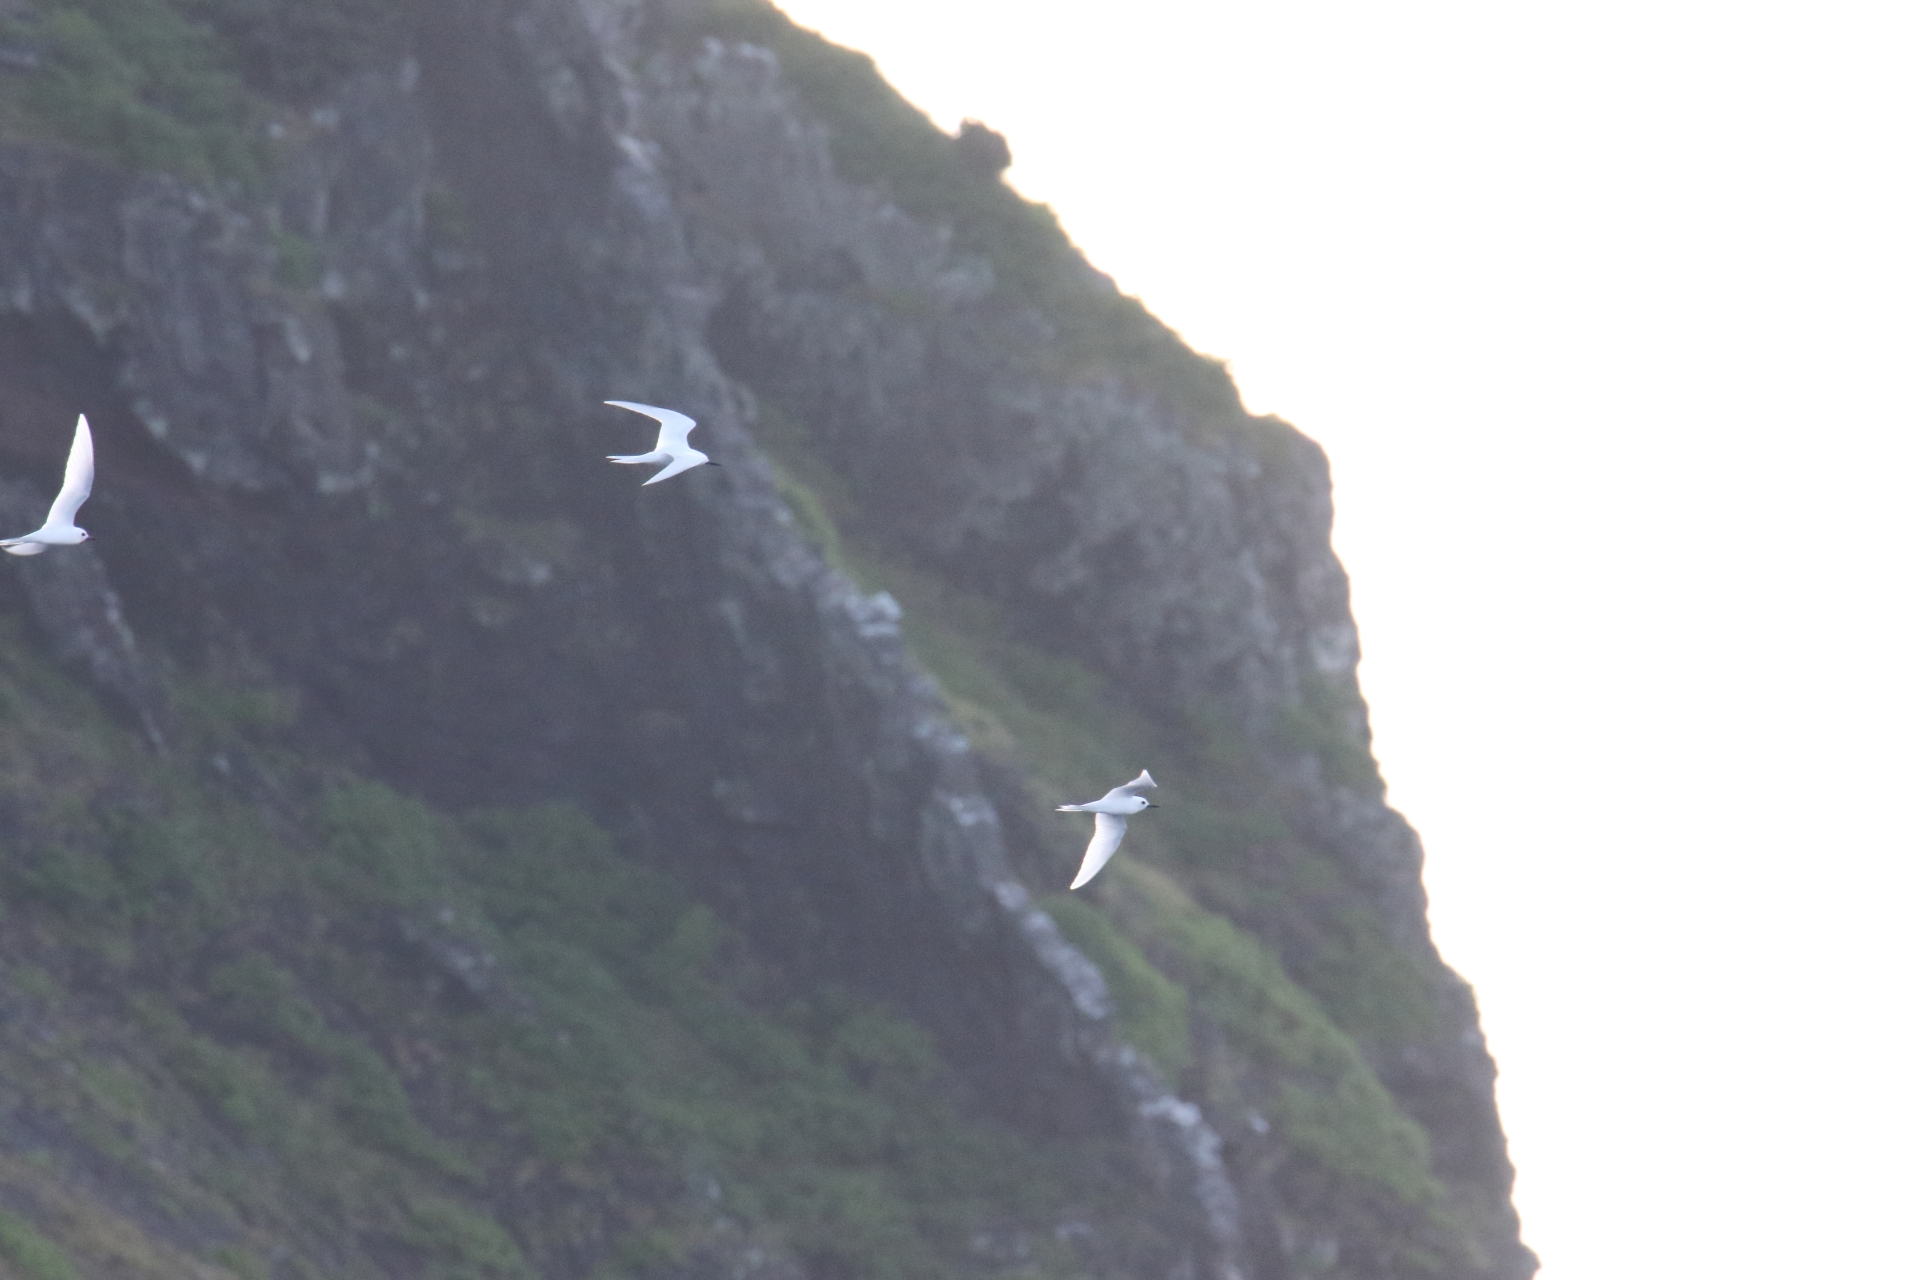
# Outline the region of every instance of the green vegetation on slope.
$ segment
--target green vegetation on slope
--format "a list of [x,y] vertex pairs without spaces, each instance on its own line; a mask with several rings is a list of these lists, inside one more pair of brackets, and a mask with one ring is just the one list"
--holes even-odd
[[250,128],[259,108],[243,87],[229,48],[168,0],[35,0],[30,4],[0,8],[0,46],[9,64],[0,74],[0,135],[56,138],[129,168],[169,170],[194,179],[256,176],[264,159],[263,136]]
[[[830,1275],[906,1278],[961,1274],[980,1232],[1021,1226],[1037,1244],[1027,1276],[1079,1274],[1072,1250],[1050,1231],[1068,1212],[1098,1211],[1111,1154],[1034,1146],[957,1108],[938,1057],[917,1027],[840,991],[787,991],[665,875],[568,805],[451,816],[276,746],[285,717],[253,714],[276,697],[197,699],[186,710],[203,737],[159,761],[8,630],[0,638],[0,809],[12,826],[0,864],[0,1015],[37,1032],[0,1040],[0,1204],[0,1250],[28,1274],[57,1276],[65,1258],[82,1274],[166,1275],[173,1252],[97,1204],[76,1208],[66,1189],[78,1179],[131,1189],[213,1241],[198,1261],[247,1276],[277,1247],[299,1274],[524,1278],[587,1257],[607,1276],[640,1276],[772,1244]],[[214,744],[249,796],[190,765]]]
[[10,1260],[34,1280],[79,1280],[78,1274],[64,1251],[44,1237],[27,1222],[14,1214],[0,1212],[0,1255]]
[[[268,126],[277,105],[300,105],[384,53],[396,58],[408,18],[408,6],[391,0],[20,0],[0,6],[0,136],[59,140],[127,169],[168,171],[192,180],[233,179],[251,183],[263,179],[273,159]],[[282,132],[294,118],[281,115]]]
[[[1249,753],[1218,720],[1196,712],[1189,725],[1168,727],[1127,709],[1102,677],[1077,662],[1011,638],[1014,628],[996,606],[877,551],[850,531],[861,528],[850,498],[809,453],[800,427],[763,400],[764,441],[778,454],[783,489],[804,513],[800,524],[869,590],[886,588],[902,602],[908,647],[939,682],[950,709],[979,752],[1019,783],[1013,803],[1039,820],[1008,819],[1039,842],[1038,858],[1019,867],[1067,938],[1102,967],[1115,1003],[1117,1029],[1185,1095],[1203,1101],[1217,1121],[1251,1116],[1246,1159],[1278,1179],[1286,1209],[1281,1228],[1296,1235],[1307,1227],[1372,1242],[1404,1275],[1448,1274],[1463,1247],[1443,1190],[1432,1171],[1426,1133],[1402,1112],[1367,1064],[1358,1043],[1421,1032],[1431,1014],[1429,977],[1418,960],[1397,949],[1339,868],[1292,838],[1280,796],[1257,774]],[[1145,764],[1157,770],[1162,808],[1130,825],[1125,851],[1093,885],[1075,894],[1044,892],[1068,884],[1088,834],[1083,823],[1048,813],[1057,803],[1084,800]],[[1264,940],[1233,920],[1230,905],[1289,913],[1315,941],[1292,973]],[[1253,877],[1247,864],[1258,852],[1276,850],[1270,878]]]

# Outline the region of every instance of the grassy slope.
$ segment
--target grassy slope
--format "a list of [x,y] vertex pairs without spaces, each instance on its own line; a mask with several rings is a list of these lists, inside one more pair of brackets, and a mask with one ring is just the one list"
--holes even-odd
[[165,170],[203,181],[258,183],[273,160],[267,125],[280,108],[301,104],[343,74],[375,58],[402,36],[406,7],[386,0],[16,0],[0,11],[0,138],[53,138],[129,168]]
[[134,167],[164,169],[198,179],[256,177],[266,155],[250,126],[260,106],[245,90],[228,54],[212,33],[164,0],[37,0],[33,5],[0,7],[0,48],[12,54],[13,71],[0,74],[0,137],[54,137],[104,158]]
[[[1072,1209],[1098,1209],[1103,1189],[1078,1171],[1100,1166],[1098,1152],[1040,1151],[987,1123],[966,1119],[920,1031],[834,990],[780,997],[710,914],[572,808],[446,815],[286,749],[270,695],[186,698],[196,736],[159,761],[6,627],[0,635],[0,809],[11,825],[0,862],[0,1133],[0,1255],[21,1275],[101,1274],[182,1275],[182,1255],[249,1277],[279,1248],[296,1274],[354,1276],[399,1264],[409,1275],[523,1277],[579,1256],[607,1258],[606,1276],[771,1239],[853,1277],[951,1275],[982,1227],[1026,1224],[1043,1246],[1030,1275],[1076,1274],[1066,1257],[1045,1257],[1049,1227]],[[114,1206],[159,1206],[146,1219]]]
[[[1320,991],[1307,988],[1254,933],[1197,901],[1196,885],[1213,894],[1273,892],[1238,877],[1235,864],[1250,844],[1284,837],[1284,814],[1267,805],[1236,803],[1232,771],[1219,750],[1124,711],[1099,677],[1073,661],[1008,640],[991,603],[966,597],[922,573],[861,552],[855,539],[839,530],[833,540],[860,580],[901,599],[909,647],[941,684],[956,718],[982,753],[1019,787],[1045,853],[1022,870],[1068,937],[1101,964],[1114,990],[1120,1027],[1186,1096],[1205,1100],[1218,1121],[1257,1116],[1277,1140],[1255,1162],[1279,1171],[1287,1202],[1285,1228],[1298,1238],[1321,1230],[1378,1243],[1399,1269],[1445,1273],[1461,1244],[1441,1187],[1430,1171],[1426,1135],[1397,1106],[1366,1065],[1355,1038],[1419,1022],[1425,1011],[1417,964],[1375,936],[1371,918],[1356,910],[1352,948],[1323,955]],[[1065,888],[1087,837],[1083,823],[1048,813],[1056,803],[1084,799],[1139,768],[1150,761],[1163,783],[1163,808],[1130,829],[1126,854],[1085,891],[1044,894],[1047,883]],[[1338,899],[1348,891],[1338,874],[1310,863],[1293,874],[1329,876],[1323,897]],[[788,475],[807,464],[797,454],[787,460]]]

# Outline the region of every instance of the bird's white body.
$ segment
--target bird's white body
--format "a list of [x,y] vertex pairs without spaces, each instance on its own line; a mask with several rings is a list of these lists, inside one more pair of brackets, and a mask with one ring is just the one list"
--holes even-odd
[[691,447],[688,443],[688,435],[697,424],[693,419],[671,410],[631,402],[607,401],[608,405],[619,407],[653,418],[661,424],[654,451],[639,455],[608,455],[609,461],[622,464],[662,463],[667,464],[643,483],[649,486],[711,461],[705,453]]
[[1140,792],[1158,785],[1144,769],[1139,777],[1127,784],[1115,788],[1097,800],[1083,804],[1058,806],[1058,811],[1091,813],[1095,815],[1095,832],[1083,858],[1082,865],[1069,890],[1080,888],[1098,874],[1117,851],[1126,830],[1128,818],[1152,806]]
[[48,546],[75,545],[89,540],[89,533],[73,524],[77,511],[89,496],[94,474],[93,446],[89,425],[84,415],[80,414],[68,458],[62,487],[52,504],[46,522],[40,529],[17,538],[0,540],[0,550],[16,556],[40,555]]

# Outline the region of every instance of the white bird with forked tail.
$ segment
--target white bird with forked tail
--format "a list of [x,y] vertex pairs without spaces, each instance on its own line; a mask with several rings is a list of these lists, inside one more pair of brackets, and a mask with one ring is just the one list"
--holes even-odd
[[1092,812],[1095,816],[1095,831],[1070,891],[1082,887],[1099,873],[1116,852],[1127,829],[1127,819],[1149,808],[1159,807],[1146,800],[1140,792],[1158,785],[1144,769],[1136,779],[1112,790],[1098,800],[1083,804],[1058,806],[1058,812]]
[[705,453],[691,447],[687,437],[697,424],[693,419],[672,410],[631,402],[607,401],[608,405],[619,407],[654,419],[661,424],[654,451],[639,455],[608,455],[609,461],[621,464],[666,463],[664,467],[646,480],[645,485],[655,484],[700,465],[716,465]]
[[73,523],[77,511],[89,496],[94,476],[94,460],[92,438],[86,417],[83,413],[78,419],[66,466],[63,485],[53,502],[44,525],[36,531],[16,538],[0,540],[0,550],[16,556],[40,555],[48,546],[75,545],[87,541],[91,535]]

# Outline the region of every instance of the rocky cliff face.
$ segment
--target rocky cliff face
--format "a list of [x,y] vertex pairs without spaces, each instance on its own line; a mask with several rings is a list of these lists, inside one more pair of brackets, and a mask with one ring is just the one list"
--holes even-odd
[[[746,2],[423,0],[399,7],[51,0],[5,14],[0,123],[0,515],[30,528],[78,410],[92,418],[101,458],[88,547],[9,566],[5,804],[0,1255],[27,1273],[429,1275],[1528,1276],[1472,997],[1427,941],[1417,839],[1379,799],[1321,453],[1284,423],[1247,418],[1227,382],[1085,265],[1049,221],[896,99],[867,65]],[[1088,896],[1060,897],[1082,835],[1044,812],[1149,763],[1170,806]],[[722,464],[650,490],[600,456],[647,443],[608,397],[682,406]]]

